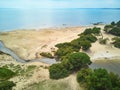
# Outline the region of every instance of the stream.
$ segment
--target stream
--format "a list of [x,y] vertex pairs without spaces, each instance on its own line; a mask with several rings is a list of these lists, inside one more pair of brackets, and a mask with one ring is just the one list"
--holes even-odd
[[[93,69],[98,68],[104,68],[108,70],[109,72],[113,72],[119,75],[120,77],[120,60],[100,60],[93,62],[89,67]],[[0,42],[0,51],[4,53],[8,54],[14,58],[17,62],[25,63],[36,62],[42,62],[48,64],[53,64],[58,63],[55,59],[51,59],[47,58],[40,59],[26,60],[22,59],[11,50],[5,46],[3,42],[1,40]]]
[[57,63],[55,59],[51,59],[47,58],[40,59],[26,60],[22,59],[11,50],[5,46],[3,42],[1,40],[0,42],[0,51],[4,53],[8,54],[14,58],[17,62],[25,63],[34,62],[41,62],[49,64],[52,64]]

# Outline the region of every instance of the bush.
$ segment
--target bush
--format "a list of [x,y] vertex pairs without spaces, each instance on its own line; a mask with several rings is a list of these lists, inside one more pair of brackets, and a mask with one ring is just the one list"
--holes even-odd
[[50,66],[49,71],[51,80],[52,79],[58,79],[66,77],[69,75],[69,71],[66,69],[65,68],[62,64],[52,64],[54,65]]
[[106,39],[100,39],[99,43],[102,44],[106,44],[108,39],[109,38],[104,38]]
[[120,36],[120,27],[116,27],[112,28],[109,32],[111,34],[118,36]]
[[[101,28],[95,27],[93,28],[89,28],[84,31],[83,34],[86,35],[90,34],[99,35],[100,33]],[[80,35],[80,34],[79,33],[79,35]]]
[[77,79],[78,83],[86,85],[84,86],[87,87],[88,90],[119,90],[120,88],[120,77],[117,75],[113,73],[108,73],[107,70],[99,68],[100,69],[94,69],[93,71],[90,69],[81,69],[77,74]]
[[51,53],[43,52],[41,53],[40,54],[40,55],[48,58],[54,58]]
[[0,83],[0,90],[12,90],[12,87],[17,85],[11,81],[2,81],[4,82]]
[[117,35],[115,36],[120,36],[120,21],[116,22],[118,23],[113,22],[109,25],[107,25],[104,27],[104,31],[110,34]]
[[49,71],[51,80],[52,79],[57,79],[67,77],[69,74],[82,68],[84,68],[89,64],[91,63],[90,58],[87,54],[78,52],[77,53],[73,53],[69,54],[63,59],[61,63],[57,64],[52,64],[54,65],[50,66]]
[[112,45],[113,43],[116,48],[120,48],[120,38],[118,37],[116,37],[112,39],[113,41]]
[[91,64],[90,58],[87,54],[79,52],[75,52],[77,53],[73,53],[68,56],[69,63],[72,65],[72,69],[73,71],[78,70],[82,68],[87,67],[85,66]]
[[87,81],[86,80],[88,76],[92,73],[92,70],[88,68],[89,69],[81,69],[77,74],[77,81],[80,83],[86,83]]
[[10,78],[14,76],[16,74],[14,72],[8,69],[4,68],[0,68],[0,80],[5,80]]

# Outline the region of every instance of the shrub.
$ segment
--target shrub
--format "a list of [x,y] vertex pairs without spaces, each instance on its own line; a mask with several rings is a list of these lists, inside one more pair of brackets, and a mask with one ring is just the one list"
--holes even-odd
[[120,48],[120,38],[118,37],[116,37],[112,39],[113,41],[113,43],[116,48]]
[[49,71],[51,80],[52,79],[58,79],[66,77],[69,75],[69,71],[66,69],[65,68],[62,64],[52,64],[54,65],[50,66]]
[[87,54],[80,52],[75,52],[77,53],[73,53],[68,56],[69,63],[71,64],[73,68],[72,69],[73,71],[78,70],[86,66],[87,65],[91,64],[90,58]]
[[112,73],[108,73],[107,70],[99,68],[100,69],[93,69],[95,70],[87,69],[81,69],[77,74],[77,79],[78,83],[85,85],[85,88],[86,86],[88,90],[119,90],[120,88],[120,77],[116,74]]
[[87,81],[86,80],[88,76],[92,73],[92,70],[88,68],[89,69],[81,69],[77,74],[77,81],[80,83],[86,83]]
[[42,52],[41,54],[40,52],[40,55],[48,58],[54,58],[51,53],[46,52]]
[[52,79],[58,79],[66,77],[71,73],[74,71],[76,71],[82,68],[84,68],[89,64],[91,63],[90,58],[87,54],[78,52],[77,53],[73,53],[69,54],[63,59],[61,63],[57,64],[55,64],[51,65],[49,69],[50,77]]
[[8,69],[4,68],[0,68],[0,80],[5,80],[10,78],[14,76],[16,74],[14,72]]
[[[84,31],[83,34],[86,35],[90,34],[99,35],[100,33],[101,28],[95,27],[93,28],[89,28]],[[80,34],[79,33],[79,35],[80,35]]]
[[12,87],[17,85],[11,81],[2,81],[4,82],[0,83],[0,90],[12,90]]
[[104,38],[106,39],[100,39],[99,43],[102,44],[106,44],[108,39],[109,38]]
[[118,23],[113,22],[109,25],[107,25],[104,27],[104,31],[111,34],[118,36],[120,36],[120,21],[116,22]]

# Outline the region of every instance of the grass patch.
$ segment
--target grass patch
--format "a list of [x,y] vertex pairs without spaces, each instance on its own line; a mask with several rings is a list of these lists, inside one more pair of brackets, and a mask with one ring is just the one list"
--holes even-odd
[[43,81],[39,83],[35,83],[32,85],[30,85],[28,89],[25,90],[72,90],[71,86],[70,85],[67,81],[63,81],[53,80],[49,80],[47,81]]

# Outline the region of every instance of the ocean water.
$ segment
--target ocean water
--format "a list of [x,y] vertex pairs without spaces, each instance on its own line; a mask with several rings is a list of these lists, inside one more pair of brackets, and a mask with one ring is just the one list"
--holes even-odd
[[94,9],[78,9],[80,8],[72,9],[20,9],[0,8],[0,31],[4,31],[20,29],[31,29],[38,28],[55,27],[72,26],[78,26],[91,25],[92,23],[103,22],[105,24],[107,24],[113,21],[119,21],[120,19],[120,9]]

